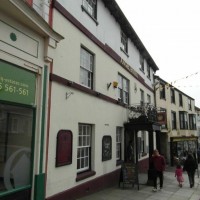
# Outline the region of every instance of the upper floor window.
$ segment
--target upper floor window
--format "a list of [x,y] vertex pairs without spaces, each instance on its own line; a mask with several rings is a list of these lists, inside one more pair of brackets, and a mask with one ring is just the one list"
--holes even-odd
[[124,102],[122,103],[128,104],[129,102],[129,83],[128,79],[127,79],[121,75],[119,73],[118,75],[118,97],[119,101]]
[[160,99],[165,99],[165,85],[161,83],[160,86],[159,90],[160,88]]
[[83,48],[81,48],[80,59],[80,83],[85,86],[91,89],[93,89],[93,77],[94,61],[94,55],[90,53]]
[[172,129],[176,129],[176,112],[172,111],[171,114],[171,115]]
[[180,125],[180,129],[188,129],[188,125],[187,112],[181,111],[179,113]]
[[147,65],[147,76],[150,80],[151,78],[150,67],[151,66]]
[[151,104],[151,97],[148,93],[147,96],[147,103]]
[[170,92],[171,94],[171,103],[174,103],[175,105],[175,90],[171,88]]
[[179,93],[179,106],[181,106],[182,108],[183,104],[183,100],[182,95],[183,94]]
[[143,105],[144,103],[144,91],[140,89],[140,104]]
[[142,55],[140,53],[140,64],[141,68],[140,68],[144,73],[144,59]]
[[93,18],[96,19],[97,13],[96,15],[97,11],[97,1],[95,0],[83,0],[83,7],[88,14]]
[[127,55],[128,51],[128,38],[121,30],[121,48]]
[[188,109],[191,110],[192,110],[192,108],[191,99],[188,99]]
[[189,114],[189,126],[190,130],[196,130],[196,115],[194,114]]

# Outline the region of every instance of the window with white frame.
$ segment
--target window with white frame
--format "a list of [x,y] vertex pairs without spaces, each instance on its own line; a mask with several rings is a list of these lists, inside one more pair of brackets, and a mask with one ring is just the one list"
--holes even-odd
[[125,35],[123,31],[121,31],[121,49],[126,53],[128,53],[128,37]]
[[97,1],[95,0],[83,0],[83,7],[87,13],[95,19],[96,19],[97,13],[96,14],[97,10]]
[[140,104],[143,105],[144,103],[144,92],[141,88],[140,90]]
[[81,48],[80,57],[80,83],[85,86],[91,89],[93,89],[93,78],[94,62],[94,55],[89,52],[83,48]]
[[147,103],[150,104],[151,104],[151,97],[148,93],[147,95]]
[[124,103],[127,104],[129,103],[129,83],[128,79],[127,79],[121,75],[119,73],[118,76],[118,99],[119,101]]
[[140,68],[144,73],[144,59],[142,55],[140,53],[140,64],[141,68]]
[[121,160],[122,158],[121,159],[122,153],[122,127],[117,127],[116,130],[116,160]]
[[77,153],[77,171],[78,173],[86,171],[90,169],[91,161],[91,144],[92,130],[92,126],[88,124],[79,124],[78,144]]

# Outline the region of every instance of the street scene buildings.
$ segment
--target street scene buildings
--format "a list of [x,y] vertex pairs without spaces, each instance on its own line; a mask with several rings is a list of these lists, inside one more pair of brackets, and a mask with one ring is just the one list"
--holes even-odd
[[2,0],[0,8],[1,39],[0,54],[0,185],[0,199],[12,199],[35,200],[74,199],[115,184],[119,182],[122,164],[127,162],[133,163],[139,171],[147,174],[147,182],[150,177],[149,166],[149,158],[156,147],[166,158],[167,162],[172,166],[174,156],[179,157],[186,151],[197,151],[198,143],[195,102],[193,98],[171,86],[155,74],[159,69],[153,59],[117,4],[114,0],[87,0],[67,1],[57,0],[51,1],[43,0]]

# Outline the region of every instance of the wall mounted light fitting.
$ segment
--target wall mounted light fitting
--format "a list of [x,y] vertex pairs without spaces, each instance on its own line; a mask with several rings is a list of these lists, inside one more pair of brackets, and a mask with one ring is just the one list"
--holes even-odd
[[113,87],[116,88],[117,88],[118,84],[118,82],[114,81],[113,82]]

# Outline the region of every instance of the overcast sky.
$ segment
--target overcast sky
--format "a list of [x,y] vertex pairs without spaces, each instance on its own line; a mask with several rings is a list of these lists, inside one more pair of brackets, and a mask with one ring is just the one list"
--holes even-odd
[[116,1],[148,51],[160,70],[155,73],[166,81],[173,84],[177,88],[186,94],[195,99],[195,105],[200,108],[200,0],[116,0]]

